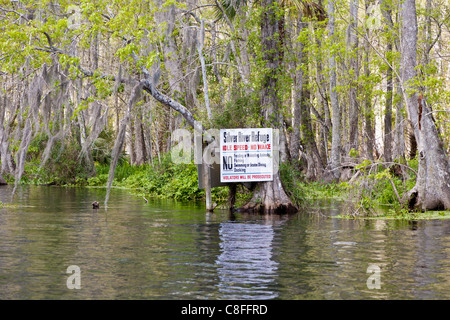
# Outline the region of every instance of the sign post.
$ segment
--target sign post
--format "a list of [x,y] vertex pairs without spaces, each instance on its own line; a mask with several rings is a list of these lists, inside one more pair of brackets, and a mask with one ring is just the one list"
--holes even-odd
[[271,128],[247,128],[243,129],[220,129],[220,182],[225,183],[264,181],[273,181],[273,133]]

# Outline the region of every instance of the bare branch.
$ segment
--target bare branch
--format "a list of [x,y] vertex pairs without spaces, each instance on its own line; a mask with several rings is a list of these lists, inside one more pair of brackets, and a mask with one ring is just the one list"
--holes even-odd
[[30,21],[26,16],[15,10],[9,9],[2,7],[0,7],[0,11],[8,12],[13,13],[17,15],[21,18],[25,19],[26,21]]

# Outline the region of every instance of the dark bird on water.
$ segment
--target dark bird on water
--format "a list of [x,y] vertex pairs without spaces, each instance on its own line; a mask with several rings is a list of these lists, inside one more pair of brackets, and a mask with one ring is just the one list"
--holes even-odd
[[99,209],[99,202],[98,201],[95,201],[92,203],[93,209]]

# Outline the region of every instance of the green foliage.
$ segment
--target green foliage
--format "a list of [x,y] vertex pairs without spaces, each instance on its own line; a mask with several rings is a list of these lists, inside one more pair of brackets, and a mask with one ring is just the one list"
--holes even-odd
[[296,206],[300,206],[304,204],[305,200],[305,196],[302,188],[304,179],[303,174],[296,168],[298,168],[296,164],[289,163],[281,163],[279,167],[280,177],[285,191],[291,199]]
[[173,165],[167,168],[167,169],[163,174],[166,179],[167,183],[161,187],[161,194],[164,194],[176,200],[190,200],[201,199],[203,192],[198,188],[197,173],[196,165],[190,164],[188,165]]
[[[79,157],[81,147],[77,140],[76,135],[70,137],[65,141],[58,141],[53,145],[49,159],[43,168],[41,162],[43,154],[48,142],[48,137],[46,133],[40,132],[32,139],[27,153],[24,173],[21,179],[21,183],[26,184],[34,184],[38,185],[52,183],[59,185],[95,185],[99,186],[105,184],[107,180],[109,167],[104,165],[109,165],[111,158],[111,150],[113,142],[112,132],[105,130],[100,134],[98,138],[94,143],[92,149],[92,158],[98,164],[100,169],[106,168],[106,172],[98,172],[96,177],[91,177],[93,173],[93,169],[88,166],[85,159]],[[116,174],[121,180],[133,173],[134,168],[128,165],[126,158],[123,154],[119,159],[120,167]],[[5,174],[5,179],[9,182],[13,182],[14,178],[11,175]]]
[[[20,182],[23,184],[30,184],[39,185],[49,183],[51,178],[45,168],[41,168],[41,167],[37,161],[32,161],[34,162],[29,162],[25,164],[25,170],[24,174],[23,174]],[[14,180],[12,176],[10,182]]]
[[382,206],[389,206],[393,212],[404,212],[401,210],[406,210],[399,201],[397,197],[396,191],[401,200],[405,193],[413,188],[416,180],[415,172],[417,172],[418,165],[418,161],[416,158],[409,161],[404,167],[404,174],[400,177],[393,174],[390,168],[387,168],[380,163],[374,162],[367,160],[355,168],[360,174],[359,178],[351,183],[342,184],[349,200],[350,198],[352,203],[348,208],[348,215],[359,215],[361,211],[365,214],[372,214]]
[[[161,165],[157,162],[140,166],[132,166],[126,161],[120,162],[115,171],[114,186],[127,188],[138,194],[148,197],[167,198],[183,201],[194,200],[199,200],[204,198],[204,191],[198,188],[197,167],[194,163],[186,164],[176,164],[171,161],[169,153],[161,158]],[[89,179],[88,182],[89,186],[104,186],[108,180],[109,165],[103,164],[97,164],[97,176]],[[212,188],[212,198],[216,201],[223,201],[227,196],[227,187]]]
[[303,173],[299,169],[299,162],[287,163],[288,162],[280,164],[279,170],[284,189],[295,205],[299,207],[310,204],[316,200],[323,199],[340,199],[345,191],[345,187],[340,184],[334,183],[310,182],[305,180]]
[[105,186],[107,182],[108,178],[108,174],[97,174],[97,176],[92,177],[87,180],[87,185],[90,186]]
[[218,128],[238,128],[258,126],[259,125],[257,116],[250,118],[247,116],[250,114],[254,115],[259,113],[259,107],[257,101],[250,95],[246,95],[242,92],[236,92],[232,96],[232,100],[225,104],[225,108],[220,113],[216,113],[214,119],[214,125]]
[[58,185],[87,185],[87,180],[91,174],[89,166],[87,166],[84,159],[79,159],[79,156],[81,149],[80,145],[72,138],[65,142],[59,142],[54,145],[52,149],[51,155],[44,168],[47,176],[51,178],[52,181]]
[[38,160],[41,156],[42,152],[45,148],[48,138],[47,134],[43,132],[39,132],[32,140],[28,149],[27,156],[27,160],[30,161],[34,161]]
[[[140,179],[134,185],[131,183],[131,186],[142,186],[142,191],[146,194],[163,198],[172,198],[176,200],[195,200],[203,198],[203,192],[198,187],[197,172],[195,164],[174,164],[166,157],[162,163],[161,166],[157,165],[150,167],[146,170],[145,174],[139,177]],[[128,180],[127,184],[134,181],[132,176],[132,180]]]
[[349,156],[353,158],[357,158],[359,155],[358,151],[353,148],[349,151]]
[[[28,161],[25,165],[25,169],[20,182],[23,184],[32,184],[39,185],[52,183],[58,185],[75,185],[80,186],[87,185],[87,180],[92,174],[84,160],[77,158],[81,149],[79,145],[72,143],[64,143],[58,142],[53,146],[51,155],[45,166],[41,166],[40,161],[41,153],[37,151],[33,148],[27,155]],[[13,177],[9,175],[4,175],[8,182],[14,181]],[[44,142],[37,137],[34,142],[36,145]]]

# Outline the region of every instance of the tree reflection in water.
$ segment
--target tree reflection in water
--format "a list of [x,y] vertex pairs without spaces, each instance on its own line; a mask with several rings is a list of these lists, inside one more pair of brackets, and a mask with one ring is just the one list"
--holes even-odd
[[271,288],[274,284],[277,275],[277,267],[278,263],[272,260],[272,244],[274,237],[274,232],[273,225],[265,225],[254,223],[223,222],[220,226],[219,232],[221,253],[218,257],[216,262],[218,266],[219,284],[219,292],[223,294],[225,299],[273,299],[279,295]]

